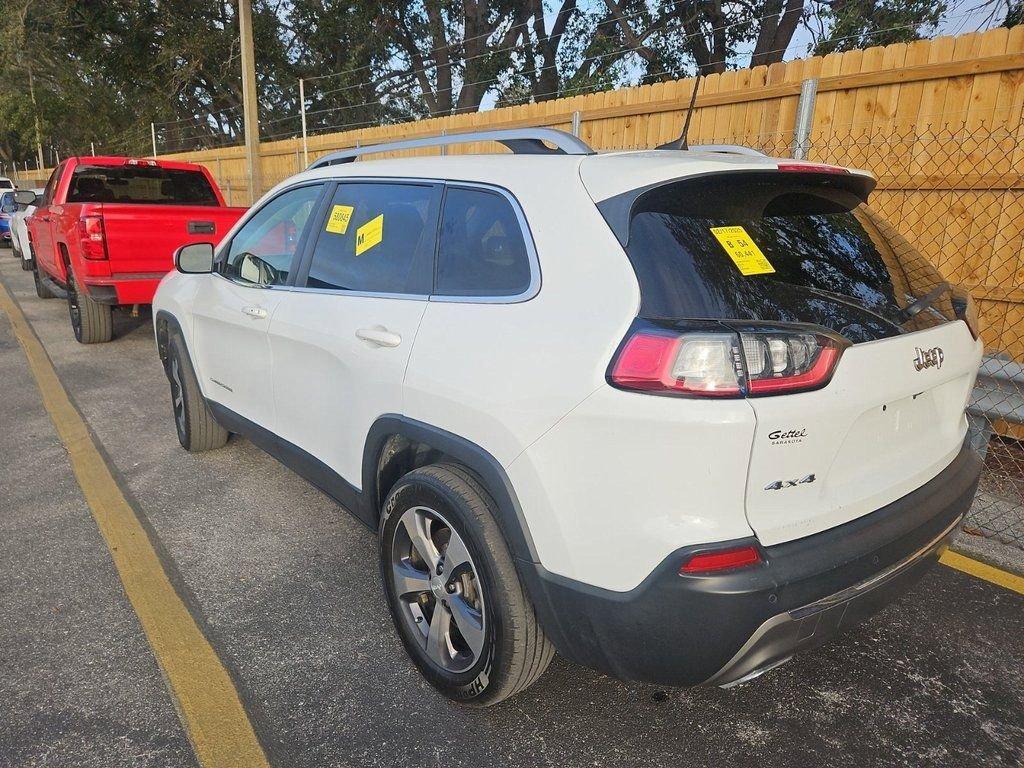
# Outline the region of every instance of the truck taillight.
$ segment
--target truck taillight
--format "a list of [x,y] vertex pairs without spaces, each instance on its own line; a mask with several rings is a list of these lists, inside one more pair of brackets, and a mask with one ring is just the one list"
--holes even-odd
[[87,215],[80,218],[78,225],[83,257],[87,259],[100,260],[108,258],[102,217],[97,215]]
[[726,322],[714,328],[675,330],[638,321],[620,348],[610,368],[608,381],[618,388],[668,395],[696,397],[729,397],[762,396],[807,391],[824,387],[831,378],[846,343],[828,334],[796,328],[774,327],[731,330]]

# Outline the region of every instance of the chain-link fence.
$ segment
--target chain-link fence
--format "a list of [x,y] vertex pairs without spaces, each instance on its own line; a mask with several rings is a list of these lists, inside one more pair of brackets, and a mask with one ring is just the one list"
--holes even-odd
[[[918,119],[912,124],[859,128],[855,125],[810,136],[808,160],[869,169],[879,180],[870,200],[871,208],[901,235],[949,281],[969,289],[978,308],[985,347],[984,361],[968,409],[971,440],[985,461],[977,498],[964,524],[964,531],[1024,549],[1024,234],[1024,134],[1018,113],[1014,122],[1004,113],[988,119],[930,125]],[[715,139],[715,143],[738,143],[778,157],[792,156],[793,133]],[[927,280],[924,270],[908,278]]]

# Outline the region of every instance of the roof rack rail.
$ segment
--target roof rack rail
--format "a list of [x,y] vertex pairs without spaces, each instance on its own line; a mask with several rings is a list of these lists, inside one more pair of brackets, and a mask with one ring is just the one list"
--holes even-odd
[[688,148],[692,151],[698,151],[751,156],[767,157],[766,153],[756,149],[740,145],[720,144],[708,144],[706,145],[693,145]]
[[[307,170],[325,167],[336,164],[352,162],[364,155],[384,152],[446,146],[481,141],[494,141],[504,145],[516,154],[552,154],[585,155],[594,154],[594,150],[577,137],[563,131],[549,128],[516,129],[481,131],[447,135],[442,135],[363,146],[331,153],[312,163]],[[547,146],[549,142],[554,148]]]

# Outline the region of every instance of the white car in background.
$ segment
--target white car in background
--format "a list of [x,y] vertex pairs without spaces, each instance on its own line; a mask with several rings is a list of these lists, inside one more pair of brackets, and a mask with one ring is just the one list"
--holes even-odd
[[[35,205],[22,206],[18,205],[17,209],[12,215],[10,224],[11,244],[14,254],[20,261],[23,270],[28,271],[32,269],[32,258],[26,219],[37,209]],[[30,190],[35,193],[37,201],[43,194],[44,190],[40,188]]]
[[[741,147],[596,153],[577,138],[554,130],[529,129],[416,140],[334,153],[282,183],[257,203],[220,244],[182,246],[153,303],[156,336],[170,384],[178,439],[191,452],[221,447],[232,433],[244,435],[326,491],[379,534],[379,568],[398,635],[424,676],[451,699],[489,705],[523,689],[541,676],[555,649],[573,661],[627,679],[674,685],[741,683],[834,636],[895,599],[935,562],[973,500],[981,463],[966,441],[965,409],[983,353],[973,303],[866,205],[876,180],[866,172],[763,155]],[[500,141],[514,154],[436,156],[352,162],[364,154],[474,141]]]

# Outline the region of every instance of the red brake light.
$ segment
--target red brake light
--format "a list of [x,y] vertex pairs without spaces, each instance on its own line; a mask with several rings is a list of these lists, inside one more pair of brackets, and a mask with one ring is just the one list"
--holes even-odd
[[87,259],[98,260],[107,259],[107,254],[102,216],[96,215],[86,215],[79,219],[78,226],[83,256]]
[[632,330],[613,361],[609,374],[610,383],[622,389],[697,397],[725,397],[762,396],[812,390],[825,386],[831,378],[844,346],[842,340],[798,328],[753,329],[733,332],[716,325],[716,330],[675,331],[641,322],[641,327]]
[[124,165],[133,166],[137,166],[142,165],[150,167],[158,167],[158,163],[156,160],[144,159],[129,158],[124,161]]
[[610,376],[613,383],[625,389],[685,393],[709,397],[736,396],[740,394],[739,374],[732,360],[733,333],[703,333],[680,334],[641,330],[635,332],[629,337],[616,358]]
[[823,334],[772,331],[768,332],[742,332],[741,337],[748,378],[748,392],[752,395],[768,395],[810,390],[822,387],[830,380],[842,351],[836,340]]
[[679,571],[680,575],[688,575],[717,572],[754,565],[762,562],[759,551],[754,545],[749,545],[710,552],[695,554],[680,566]]
[[831,174],[851,174],[850,170],[844,167],[832,165],[813,163],[800,162],[798,163],[779,163],[777,169],[782,172],[826,173]]

